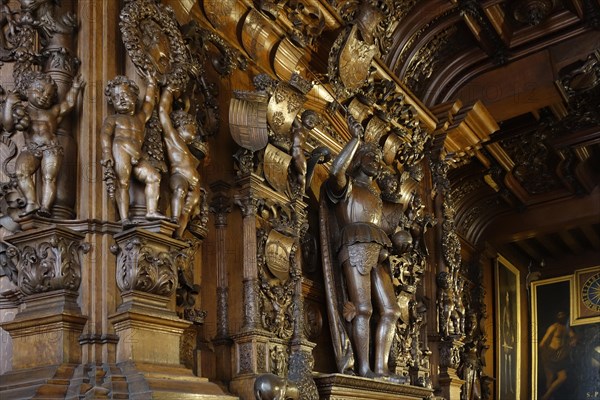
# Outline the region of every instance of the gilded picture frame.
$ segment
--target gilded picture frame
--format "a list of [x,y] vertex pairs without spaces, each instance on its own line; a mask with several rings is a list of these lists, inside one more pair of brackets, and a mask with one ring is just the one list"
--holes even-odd
[[573,315],[572,326],[587,324],[600,323],[600,265],[594,267],[577,270],[574,276],[575,289],[574,294]]
[[520,334],[521,330],[520,307],[520,271],[500,255],[496,260],[495,267],[495,284],[496,294],[495,298],[496,314],[496,352],[498,361],[496,365],[496,398],[520,400],[520,351],[521,339]]

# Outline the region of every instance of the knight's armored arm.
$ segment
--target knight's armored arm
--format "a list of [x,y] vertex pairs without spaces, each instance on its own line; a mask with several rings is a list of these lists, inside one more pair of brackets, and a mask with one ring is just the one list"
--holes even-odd
[[347,178],[346,173],[360,144],[360,140],[364,131],[361,125],[350,114],[348,117],[348,123],[349,129],[353,137],[346,145],[334,160],[332,166],[330,173],[331,181],[337,190],[341,190],[347,185]]

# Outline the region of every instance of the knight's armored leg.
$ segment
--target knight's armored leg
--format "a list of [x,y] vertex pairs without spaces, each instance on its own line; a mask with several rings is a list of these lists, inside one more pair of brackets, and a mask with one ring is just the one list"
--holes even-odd
[[378,266],[371,271],[373,279],[373,293],[376,304],[381,314],[375,335],[375,373],[386,375],[390,374],[388,367],[389,356],[395,332],[396,324],[401,315],[401,311],[397,303],[391,277],[386,267]]
[[352,340],[356,353],[356,357],[358,372],[360,376],[370,377],[374,376],[369,364],[370,334],[370,319],[372,314],[370,274],[362,275],[357,267],[352,266],[348,260],[343,265],[344,274],[348,287],[348,292],[351,302],[354,306],[356,314],[352,322]]

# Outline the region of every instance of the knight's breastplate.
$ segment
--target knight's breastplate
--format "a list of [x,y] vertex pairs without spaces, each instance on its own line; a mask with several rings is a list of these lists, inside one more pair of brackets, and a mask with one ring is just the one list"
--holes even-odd
[[358,184],[354,184],[351,191],[346,199],[337,204],[337,215],[338,221],[345,223],[354,223],[358,222],[369,223],[380,227],[382,215],[382,201],[377,189],[374,186],[370,188]]

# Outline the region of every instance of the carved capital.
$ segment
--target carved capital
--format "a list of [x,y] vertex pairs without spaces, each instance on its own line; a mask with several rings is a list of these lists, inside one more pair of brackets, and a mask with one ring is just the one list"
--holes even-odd
[[260,199],[254,198],[250,196],[235,196],[235,204],[241,208],[242,214],[244,218],[253,216],[257,216],[256,215],[261,203]]
[[117,256],[117,285],[122,292],[131,291],[138,291],[170,297],[178,286],[178,266],[181,262],[182,249],[186,247],[185,243],[140,229],[134,229],[115,236],[117,243],[111,247],[111,251]]
[[81,262],[83,255],[90,250],[90,243],[83,242],[84,236],[69,229],[50,226],[50,227],[22,233],[10,237],[5,240],[14,246],[6,249],[6,253],[16,265],[17,273],[17,284],[22,293],[29,295],[63,289],[77,292],[81,282]]
[[215,216],[215,227],[225,227],[227,224],[227,216],[231,211],[231,200],[229,193],[230,185],[222,181],[218,181],[211,184],[210,188],[213,194],[209,207],[209,211]]

